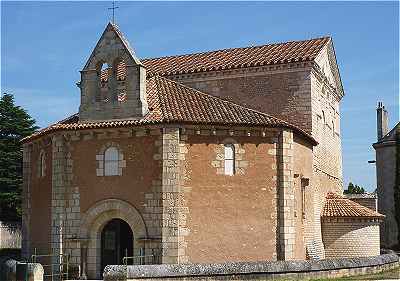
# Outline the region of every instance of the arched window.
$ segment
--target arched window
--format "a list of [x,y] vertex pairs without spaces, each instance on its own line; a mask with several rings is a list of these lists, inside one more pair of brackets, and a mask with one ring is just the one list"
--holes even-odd
[[103,62],[98,65],[98,70],[97,74],[98,76],[99,88],[100,88],[98,96],[96,96],[96,100],[99,101],[108,102],[110,101],[109,92],[108,94],[109,88],[109,77],[112,70],[112,68],[106,63]]
[[114,64],[115,73],[114,71],[115,78],[117,85],[117,99],[119,103],[123,103],[127,101],[126,86],[126,81],[125,83],[127,73],[126,66],[126,65],[124,61],[125,60],[117,59]]
[[43,150],[40,154],[39,159],[38,176],[40,177],[44,177],[45,175],[45,171],[46,167],[45,162],[46,158],[45,160],[45,154]]
[[110,147],[105,150],[104,155],[104,175],[106,176],[110,176],[119,175],[119,152],[117,148],[115,147]]
[[126,65],[124,61],[122,60],[117,60],[117,62],[115,66],[116,72],[116,80],[119,81],[124,81],[126,78]]
[[98,74],[99,75],[100,75],[101,80],[102,84],[102,88],[108,81],[109,75],[109,71],[111,67],[106,63],[102,63],[101,66],[100,70]]
[[235,149],[233,144],[225,144],[224,147],[224,163],[225,175],[230,175],[230,176],[234,175],[234,171],[235,169],[234,165],[235,161]]

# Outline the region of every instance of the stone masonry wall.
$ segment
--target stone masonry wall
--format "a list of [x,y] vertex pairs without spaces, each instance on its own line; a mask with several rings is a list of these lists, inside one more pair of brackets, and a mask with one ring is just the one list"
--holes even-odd
[[278,257],[282,260],[289,260],[294,259],[294,247],[296,239],[295,233],[295,218],[294,214],[295,210],[294,202],[293,179],[293,132],[289,130],[283,130],[279,137],[277,152],[278,161],[278,183],[279,193],[278,197],[279,209],[278,215],[279,239],[279,252]]
[[362,257],[375,256],[380,254],[379,222],[368,220],[360,221],[349,219],[325,219],[322,223],[322,231],[323,241],[325,248],[325,258],[343,258]]
[[[85,67],[81,72],[81,81],[79,85],[81,92],[81,103],[79,111],[80,121],[93,120],[102,120],[127,118],[144,116],[148,110],[146,98],[146,71],[137,58],[132,58],[131,54],[122,41],[120,35],[116,33],[113,27],[109,24],[104,32]],[[103,63],[108,65],[111,69],[108,69],[109,76],[105,91],[101,91],[100,72]],[[126,69],[126,77],[124,81],[117,81],[116,74],[117,65],[121,60],[125,63]],[[126,94],[126,99],[120,100],[117,98],[120,93]],[[123,89],[121,93],[121,86]]]
[[[277,256],[277,197],[277,144],[279,131],[275,129],[266,129],[263,136],[258,132],[241,129],[193,129],[185,129],[185,144],[182,148],[185,153],[183,166],[185,170],[182,182],[182,188],[188,212],[186,216],[186,227],[188,234],[185,238],[186,252],[189,263],[223,262],[227,261],[276,260]],[[232,143],[235,147],[235,168],[234,175],[225,175],[223,171],[223,149],[225,143]]]
[[398,244],[398,232],[400,231],[400,227],[397,223],[395,216],[394,195],[394,188],[396,180],[395,173],[396,175],[396,150],[395,141],[386,145],[375,145],[376,155],[377,185],[378,201],[378,212],[386,216],[381,225],[381,241],[383,247],[392,247]]
[[306,246],[312,244],[314,237],[314,197],[315,187],[312,181],[313,175],[313,147],[305,140],[295,135],[294,134],[293,143],[293,185],[295,213],[294,215],[295,219],[296,236],[295,249],[295,259],[298,260],[306,259]]
[[[51,253],[51,213],[50,211],[52,203],[52,144],[50,138],[45,138],[39,141],[27,144],[30,150],[30,162],[29,167],[24,167],[24,173],[29,173],[30,175],[28,182],[23,181],[29,192],[29,196],[26,203],[24,198],[23,208],[30,206],[26,211],[29,218],[28,231],[29,235],[26,238],[24,233],[24,239],[29,240],[29,247],[26,258],[31,258],[32,253],[33,254],[47,255]],[[40,162],[41,155],[45,155],[43,167]],[[47,262],[49,258],[41,258],[40,262]],[[44,167],[43,173],[38,172]]]

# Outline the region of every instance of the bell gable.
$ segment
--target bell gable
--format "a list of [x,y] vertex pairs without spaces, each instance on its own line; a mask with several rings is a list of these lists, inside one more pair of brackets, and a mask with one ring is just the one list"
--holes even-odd
[[80,121],[140,118],[147,114],[146,87],[146,70],[121,32],[115,24],[109,23],[106,28],[81,72],[81,80],[78,84],[81,90],[81,103],[79,111]]

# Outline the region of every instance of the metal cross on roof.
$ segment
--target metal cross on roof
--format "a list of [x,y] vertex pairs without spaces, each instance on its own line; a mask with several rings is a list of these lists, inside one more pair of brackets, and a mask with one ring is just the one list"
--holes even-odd
[[116,9],[120,8],[115,6],[115,1],[112,1],[112,8],[108,8],[108,10],[112,10],[112,22],[114,25],[115,21],[114,19],[115,15],[115,9]]

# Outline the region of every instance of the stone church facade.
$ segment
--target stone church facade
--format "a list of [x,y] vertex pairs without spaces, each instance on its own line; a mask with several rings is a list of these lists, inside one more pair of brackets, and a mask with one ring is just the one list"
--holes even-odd
[[[127,261],[137,263],[217,263],[230,261],[279,260],[325,258],[325,252],[321,226],[321,217],[328,193],[342,194],[342,166],[339,104],[344,94],[331,38],[327,37],[309,40],[142,60],[137,57],[116,25],[109,23],[83,69],[78,86],[82,92],[79,113],[46,128],[24,140],[23,254],[28,258],[34,251],[41,253],[69,254],[72,265],[79,267],[82,277],[98,278],[106,264],[121,263],[124,256],[137,257]],[[378,222],[380,215],[363,210],[357,213]],[[346,214],[328,213],[330,224]],[[346,208],[357,208],[350,204]]]

